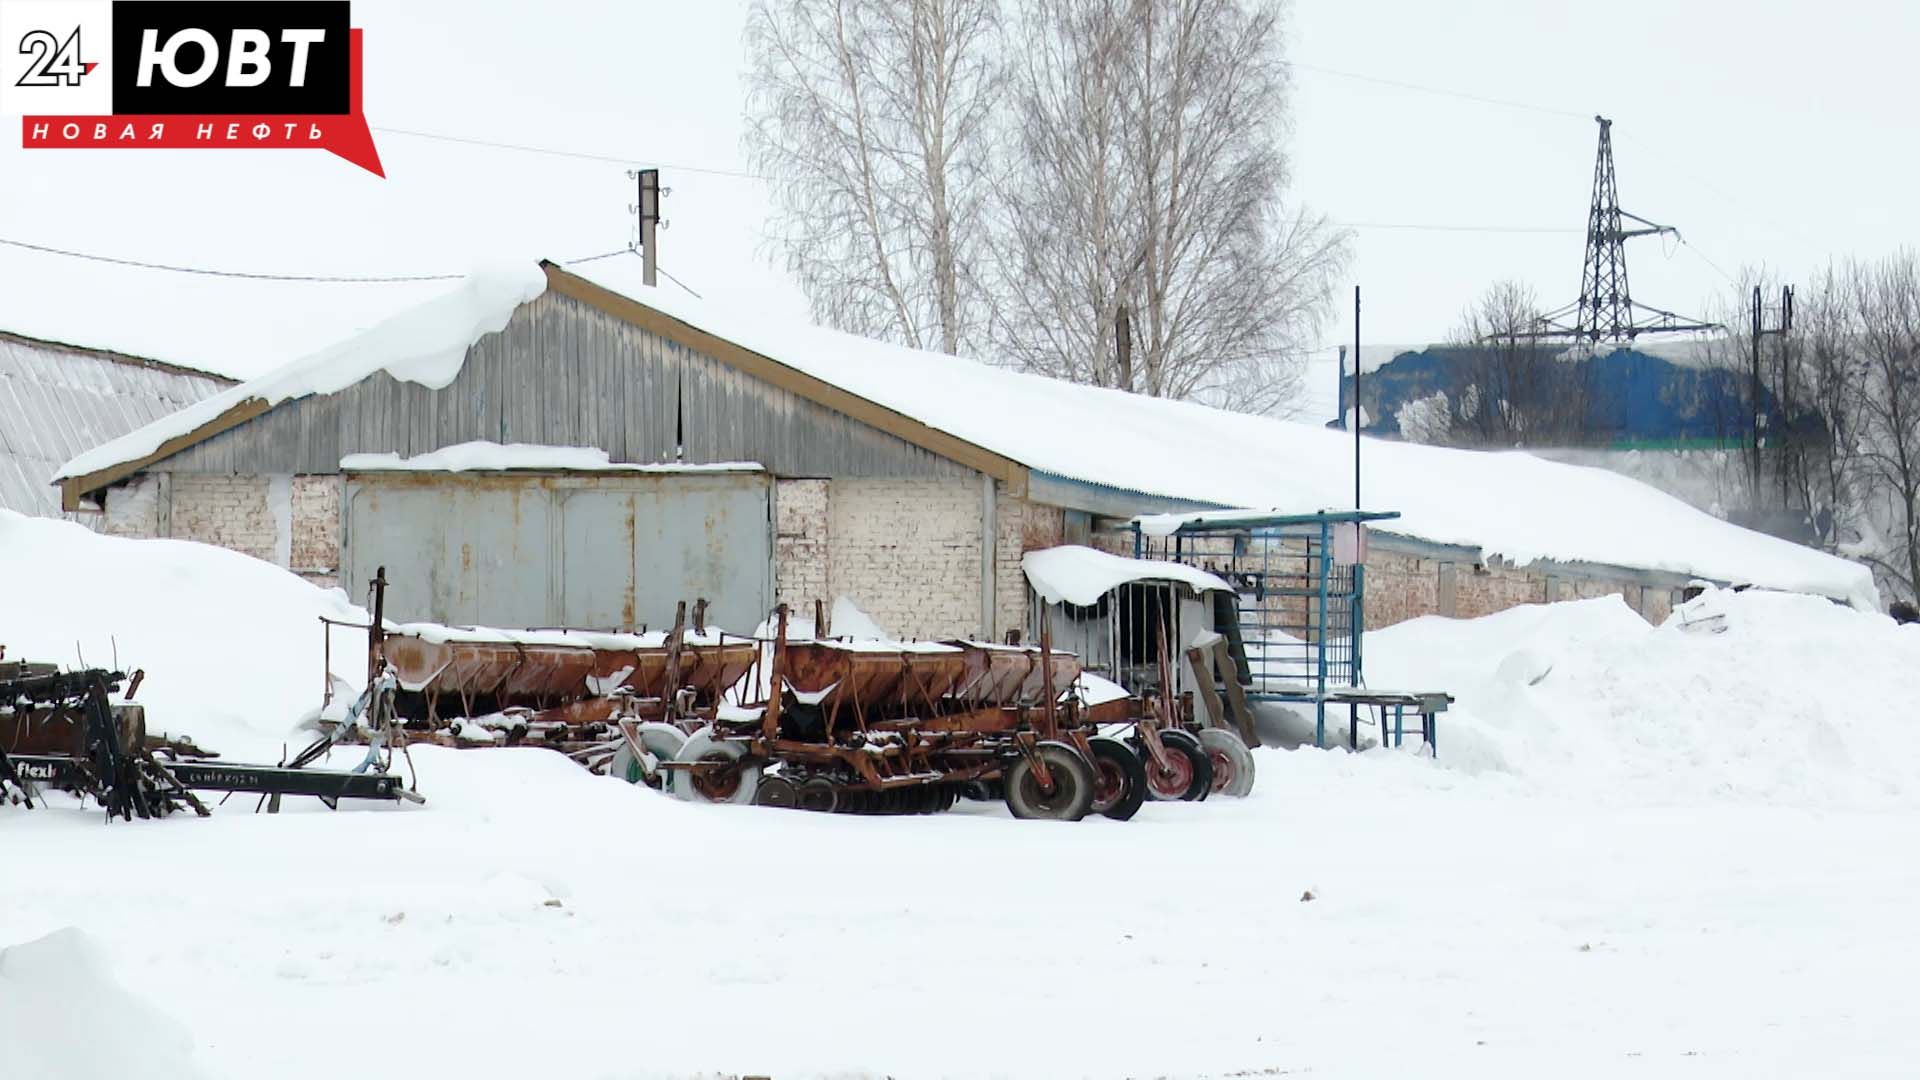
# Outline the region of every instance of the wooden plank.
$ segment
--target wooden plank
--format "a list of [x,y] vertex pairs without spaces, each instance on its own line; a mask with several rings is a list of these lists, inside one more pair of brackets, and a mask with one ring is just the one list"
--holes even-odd
[[1186,649],[1186,656],[1196,681],[1196,688],[1206,708],[1208,726],[1227,727],[1225,708],[1215,685],[1215,675],[1209,652],[1197,646]]
[[241,401],[206,423],[186,433],[165,441],[153,452],[135,460],[108,467],[82,476],[61,480],[62,509],[67,512],[78,512],[81,497],[137,472],[145,466],[232,429],[268,411],[272,406],[263,399],[256,397]]
[[1251,748],[1260,745],[1249,703],[1245,691],[1237,677],[1237,667],[1233,660],[1229,644],[1225,638],[1220,638],[1213,643],[1214,656],[1222,671],[1229,674],[1223,681],[1227,690],[1229,709],[1243,741]]

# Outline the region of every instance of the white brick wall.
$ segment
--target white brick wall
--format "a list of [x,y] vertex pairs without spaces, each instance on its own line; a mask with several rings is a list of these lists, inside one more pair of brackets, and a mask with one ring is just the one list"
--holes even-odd
[[1028,621],[1029,590],[1020,565],[1024,552],[1057,546],[1063,542],[1064,514],[1059,508],[1030,502],[1026,499],[1009,495],[1004,483],[996,486],[996,512],[997,524],[994,640],[1004,640],[1007,630],[1018,629],[1025,638]]
[[775,569],[776,601],[788,604],[796,614],[811,618],[812,602],[818,600],[830,604],[834,597],[830,581],[830,482],[824,479],[778,479],[775,492]]
[[835,594],[849,596],[892,633],[908,637],[931,638],[978,635],[981,610],[982,491],[976,478],[953,479],[841,479],[831,482],[828,520],[829,584]]
[[310,578],[337,573],[340,548],[341,511],[344,485],[343,477],[335,475],[300,475],[292,478],[291,496],[292,508],[291,521],[290,568]]
[[217,545],[286,567],[322,587],[337,584],[343,480],[340,476],[224,475],[179,473],[166,476],[147,474],[109,493],[103,527],[108,534],[140,538],[172,537]]
[[228,548],[271,562],[276,554],[277,524],[269,499],[269,478],[264,475],[225,475],[178,473],[172,479],[172,536]]

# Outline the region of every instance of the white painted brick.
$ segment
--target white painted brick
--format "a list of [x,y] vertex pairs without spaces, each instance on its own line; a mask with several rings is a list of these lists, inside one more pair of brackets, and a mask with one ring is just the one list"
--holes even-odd
[[813,600],[832,601],[833,594],[830,582],[830,558],[829,481],[822,479],[781,479],[775,482],[775,580],[777,601],[786,603],[797,612],[810,613]]
[[299,475],[292,478],[292,529],[290,567],[310,579],[329,576],[338,570],[344,479],[337,475]]
[[1008,494],[1004,483],[996,487],[996,525],[995,640],[1004,640],[1007,631],[1018,629],[1025,637],[1029,618],[1029,590],[1020,564],[1025,552],[1057,546],[1063,542],[1064,514],[1059,508],[1035,503]]
[[896,635],[921,638],[970,637],[979,634],[982,527],[981,489],[976,479],[848,479],[831,482],[828,519],[829,585],[834,594],[848,596]]
[[172,537],[221,546],[272,562],[276,552],[277,524],[268,501],[269,477],[259,474],[236,475],[176,473],[172,479]]

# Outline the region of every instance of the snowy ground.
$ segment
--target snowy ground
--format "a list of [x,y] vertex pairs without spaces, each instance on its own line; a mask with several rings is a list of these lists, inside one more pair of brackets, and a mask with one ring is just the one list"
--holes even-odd
[[[78,928],[37,950],[0,952],[0,1076],[103,1076],[91,1057],[62,1074],[46,1001],[159,1010],[135,1025],[161,1076],[246,1077],[1061,1076],[1907,1076],[1920,1058],[1920,1034],[1902,978],[1920,959],[1920,779],[1902,709],[1920,670],[1920,629],[1792,598],[1714,596],[1728,632],[1698,635],[1626,622],[1608,601],[1528,609],[1469,623],[1422,619],[1368,639],[1376,684],[1445,680],[1462,701],[1443,722],[1439,762],[1408,752],[1261,751],[1253,798],[1146,807],[1132,823],[1031,824],[979,803],[937,818],[863,818],[688,805],[583,772],[545,750],[414,751],[428,806],[252,815],[236,799],[209,818],[102,826],[96,812],[0,810],[0,946]],[[123,608],[166,607],[171,620],[123,619],[117,645],[149,666],[150,707],[183,710],[211,691],[168,686],[210,678],[203,636],[266,622],[284,641],[234,643],[244,656],[298,673],[291,690],[251,676],[252,712],[213,703],[177,725],[211,744],[273,747],[318,684],[316,611],[345,605],[190,546],[79,539],[60,527],[0,516],[0,560],[61,548],[76,565],[138,567],[118,592]],[[0,606],[0,641],[59,629],[50,585]]]

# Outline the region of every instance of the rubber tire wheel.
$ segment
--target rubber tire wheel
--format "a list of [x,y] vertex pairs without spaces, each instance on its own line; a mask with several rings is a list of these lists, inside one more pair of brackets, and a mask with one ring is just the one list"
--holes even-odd
[[[1198,740],[1190,733],[1178,728],[1159,732],[1161,741],[1170,753],[1180,754],[1192,768],[1188,787],[1178,796],[1177,801],[1203,801],[1210,792],[1212,779],[1211,759]],[[1171,795],[1160,792],[1149,785],[1148,796],[1157,801],[1176,801]],[[1134,740],[1145,767],[1150,769],[1144,745]]]
[[759,762],[745,761],[746,751],[742,744],[714,739],[711,728],[703,728],[688,738],[675,760],[688,763],[713,760],[724,760],[738,763],[738,781],[725,796],[716,798],[700,789],[691,770],[677,769],[671,771],[669,785],[673,794],[684,801],[708,803],[721,802],[745,805],[753,802],[763,767]]
[[1186,764],[1187,785],[1176,792],[1170,792],[1154,785],[1152,774],[1154,767],[1143,740],[1136,736],[1125,740],[1142,762],[1143,771],[1149,775],[1146,785],[1147,799],[1154,801],[1192,801],[1196,785],[1204,793],[1211,781],[1210,762],[1196,741],[1168,737],[1180,733],[1162,731],[1159,736],[1167,752]]
[[1252,789],[1255,776],[1255,758],[1238,734],[1223,728],[1208,728],[1200,730],[1198,737],[1203,747],[1208,751],[1214,771],[1211,791],[1229,797],[1246,797]]
[[798,787],[782,775],[763,775],[755,794],[754,804],[758,806],[781,808],[793,808],[797,807]]
[[[1093,810],[1111,819],[1123,821],[1132,819],[1147,799],[1146,769],[1144,763],[1136,753],[1120,740],[1106,737],[1096,737],[1089,740],[1095,772],[1105,774],[1109,770],[1119,770],[1123,788],[1118,797],[1104,805],[1100,804],[1097,790]],[[1096,786],[1105,781],[1103,776],[1096,776]]]
[[814,777],[802,783],[799,788],[796,803],[797,808],[814,812],[832,813],[839,808],[840,802],[838,788],[830,781],[821,777]]
[[[660,761],[675,760],[687,740],[686,735],[673,725],[650,720],[636,726],[636,735],[642,747]],[[607,771],[609,775],[637,784],[647,779],[639,761],[632,753],[622,737],[614,755],[609,761]]]
[[1088,813],[1093,798],[1093,779],[1090,768],[1072,748],[1056,744],[1041,744],[1035,752],[1043,759],[1054,781],[1054,790],[1050,795],[1043,792],[1028,758],[1023,754],[1013,760],[1004,772],[1005,801],[1015,819],[1079,821]]

